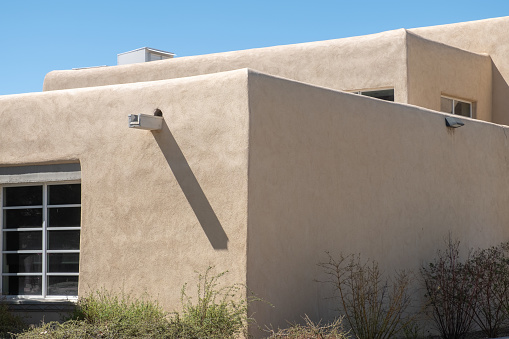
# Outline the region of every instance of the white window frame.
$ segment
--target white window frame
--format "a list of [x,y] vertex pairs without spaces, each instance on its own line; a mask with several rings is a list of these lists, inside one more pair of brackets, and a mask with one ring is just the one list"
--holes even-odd
[[[358,90],[350,91],[348,92],[351,93],[366,96],[365,93],[368,92],[384,91],[389,90],[393,90],[395,96],[395,88],[393,87],[382,87],[380,88],[375,88]],[[375,97],[368,96],[375,99],[384,100],[384,99],[375,98]],[[385,101],[387,101],[386,99]]]
[[[1,249],[0,262],[1,273],[0,286],[0,294],[3,290],[3,277],[8,276],[41,276],[42,284],[42,290],[40,295],[5,295],[6,299],[11,300],[27,299],[34,300],[69,300],[76,301],[79,296],[57,295],[47,295],[48,277],[55,276],[79,276],[79,272],[47,272],[48,266],[47,259],[47,255],[53,253],[80,253],[80,249],[76,250],[48,250],[48,245],[47,236],[49,231],[56,230],[64,231],[69,230],[80,230],[80,244],[81,242],[81,219],[79,227],[47,227],[48,213],[48,208],[69,207],[81,207],[81,204],[49,205],[47,200],[48,198],[48,186],[68,184],[81,184],[81,180],[63,180],[61,181],[39,182],[27,182],[12,184],[0,184],[0,245]],[[4,187],[21,187],[23,186],[42,186],[43,204],[34,206],[26,206],[4,207],[3,198],[4,200]],[[26,228],[4,229],[4,210],[15,209],[22,209],[25,208],[42,208],[42,227],[32,228]],[[3,266],[4,254],[15,254],[22,253],[26,254],[35,253],[41,253],[42,258],[42,267],[41,272],[31,273],[3,273]],[[21,231],[42,231],[42,250],[24,250],[10,251],[4,250],[4,232]]]
[[470,105],[470,110],[468,118],[473,118],[473,112],[474,102],[472,101],[461,99],[454,97],[442,94],[440,98],[444,98],[452,100],[452,113],[446,112],[442,112],[445,113],[457,115],[454,111],[455,111],[455,103],[458,102],[466,103]]

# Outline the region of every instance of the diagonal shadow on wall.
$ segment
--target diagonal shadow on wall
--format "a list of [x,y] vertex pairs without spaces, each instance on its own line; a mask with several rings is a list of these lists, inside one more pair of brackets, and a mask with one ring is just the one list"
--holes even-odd
[[183,192],[190,205],[210,242],[214,249],[219,250],[227,249],[228,242],[228,238],[221,224],[199,184],[188,163],[165,121],[163,121],[163,126],[160,132],[152,133]]

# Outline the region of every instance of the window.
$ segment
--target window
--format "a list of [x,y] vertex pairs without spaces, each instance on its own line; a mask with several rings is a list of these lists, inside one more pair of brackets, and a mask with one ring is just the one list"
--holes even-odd
[[449,97],[443,96],[441,98],[441,106],[440,110],[447,113],[459,115],[466,117],[472,117],[472,102],[464,101]]
[[355,91],[351,93],[377,98],[383,100],[390,101],[394,102],[394,89],[381,89],[377,90],[371,90]]
[[10,184],[2,186],[1,194],[2,264],[2,294],[8,296],[46,298],[68,298],[77,296],[78,288],[81,217],[81,186],[79,182],[52,182],[48,183]]

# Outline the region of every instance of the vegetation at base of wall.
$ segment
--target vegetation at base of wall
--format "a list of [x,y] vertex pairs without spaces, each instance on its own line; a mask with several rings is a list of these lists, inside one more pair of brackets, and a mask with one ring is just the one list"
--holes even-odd
[[184,285],[181,292],[181,299],[182,309],[181,313],[174,313],[170,321],[170,327],[172,332],[180,338],[234,338],[242,334],[247,335],[247,325],[252,321],[247,315],[247,308],[249,303],[256,300],[255,298],[247,299],[243,298],[242,294],[245,289],[242,285],[231,285],[224,287],[219,287],[219,280],[228,272],[224,272],[217,275],[212,275],[212,269],[210,266],[204,274],[199,274],[197,286],[197,294],[195,299],[187,294],[187,285]]
[[79,299],[75,310],[71,316],[71,320],[81,321],[90,324],[104,324],[108,326],[108,330],[113,333],[121,333],[125,335],[134,337],[152,333],[156,335],[164,331],[167,324],[166,318],[166,314],[158,304],[157,302],[144,298],[133,298],[126,293],[122,293],[118,295],[105,290],[101,290],[90,294]]
[[477,286],[469,273],[470,269],[469,265],[461,262],[459,251],[459,241],[453,241],[450,236],[445,250],[439,250],[434,261],[421,268],[421,274],[423,278],[428,309],[437,331],[439,332],[442,338],[451,339],[457,339],[464,338],[472,329],[472,325],[474,313],[474,309],[476,305]]
[[473,277],[474,281],[478,284],[477,305],[474,309],[474,321],[486,336],[493,338],[498,337],[503,327],[506,327],[509,321],[509,243],[505,243],[486,249],[480,249],[475,251],[469,263],[470,273]]
[[449,235],[445,250],[438,251],[434,261],[421,268],[421,274],[424,282],[428,309],[435,326],[442,338],[448,339],[465,338],[475,325],[489,338],[496,338],[501,332],[502,328],[507,326],[509,319],[509,244],[506,243],[486,249],[479,249],[471,253],[466,260],[461,261],[459,251],[459,241],[453,241]]
[[212,276],[212,268],[208,268],[205,274],[198,275],[197,294],[196,299],[189,297],[186,284],[181,291],[182,311],[170,314],[166,314],[156,302],[146,298],[133,298],[124,293],[117,294],[102,290],[80,298],[70,320],[63,323],[54,322],[40,325],[15,336],[20,339],[45,338],[167,338],[234,338],[247,333],[247,326],[250,320],[247,316],[247,306],[252,299],[247,300],[242,297],[242,285],[232,285],[220,287],[219,281],[227,272]]
[[376,261],[363,261],[358,254],[345,256],[341,254],[337,260],[329,254],[329,261],[319,264],[329,278],[325,282],[331,284],[337,293],[336,297],[339,303],[338,310],[343,314],[354,336],[363,339],[387,339],[399,336],[404,336],[404,331],[414,320],[414,315],[410,315],[409,308],[412,300],[409,290],[412,279],[411,273],[404,271],[397,272],[394,278],[390,279],[384,277]]
[[8,306],[3,299],[0,302],[0,338],[10,337],[10,333],[15,333],[20,332],[27,328],[27,326],[24,321],[22,317],[15,315],[9,311]]
[[56,322],[41,325],[17,335],[17,338],[25,339],[42,337],[49,338],[117,338],[127,337],[134,338],[160,338],[169,337],[168,325],[166,314],[156,302],[143,298],[135,299],[124,293],[118,295],[107,291],[101,290],[79,299],[75,311],[71,314],[71,319],[61,324]]
[[128,334],[121,329],[115,326],[111,326],[107,323],[97,323],[91,324],[84,321],[70,320],[63,323],[54,322],[42,324],[15,336],[15,338],[27,339],[46,338],[56,339],[93,338],[111,339],[120,338],[142,338],[146,339],[153,338],[171,338],[163,328],[163,332],[156,332],[154,329],[150,328],[150,324],[139,324],[140,328],[135,335]]
[[[227,338],[248,337],[247,328],[251,321],[247,315],[248,304],[256,299],[245,298],[246,287],[242,285],[223,286],[220,281],[227,272],[215,275],[210,267],[204,274],[198,274],[195,294],[190,295],[187,283],[181,289],[181,312],[166,314],[158,304],[148,298],[133,298],[125,293],[117,294],[102,290],[80,298],[71,319],[63,323],[48,323],[26,330],[21,319],[10,314],[6,304],[0,303],[0,330],[19,339],[46,338]],[[447,339],[494,337],[507,333],[509,321],[509,243],[489,248],[473,251],[465,260],[461,260],[458,241],[452,241],[450,236],[444,250],[440,250],[432,262],[422,267],[420,272],[424,283],[426,304],[428,312],[442,338]],[[315,323],[305,316],[304,325],[292,324],[287,329],[267,330],[269,339],[287,338],[292,339],[316,338],[331,339],[346,339],[425,338],[417,320],[417,316],[409,311],[411,296],[408,289],[412,281],[411,274],[403,271],[396,274],[394,278],[386,278],[375,261],[363,261],[359,255],[341,255],[338,260],[329,255],[329,261],[321,264],[328,278],[325,282],[333,285],[342,317],[329,324]],[[348,325],[349,331],[344,330],[343,324]],[[22,333],[15,333],[25,328]]]
[[305,325],[295,324],[291,324],[289,328],[276,330],[270,329],[265,330],[269,333],[268,339],[310,339],[314,338],[319,339],[346,339],[350,338],[349,332],[344,329],[342,318],[339,318],[332,322],[327,324],[315,323],[306,315],[303,318],[305,322]]

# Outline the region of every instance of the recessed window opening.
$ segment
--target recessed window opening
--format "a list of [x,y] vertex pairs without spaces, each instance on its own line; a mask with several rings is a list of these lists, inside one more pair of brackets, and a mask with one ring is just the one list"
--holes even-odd
[[77,296],[79,268],[80,239],[81,193],[80,183],[51,184],[24,186],[7,186],[2,189],[2,295],[22,297],[36,296],[44,298],[49,297],[62,297]]
[[383,100],[390,101],[394,102],[394,89],[379,89],[375,90],[371,90],[355,91],[351,93],[353,93],[380,99]]
[[[79,164],[63,164],[4,168],[0,168],[0,214],[1,254],[0,258],[2,270],[1,293],[9,298],[75,299],[78,293],[81,219],[81,190]],[[33,182],[35,178],[49,180],[45,182]]]
[[440,110],[443,112],[452,114],[459,115],[466,117],[472,117],[472,111],[473,103],[471,102],[450,97],[445,96],[441,96],[441,106]]

